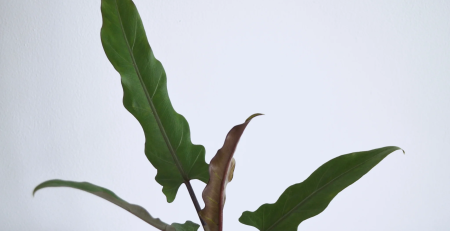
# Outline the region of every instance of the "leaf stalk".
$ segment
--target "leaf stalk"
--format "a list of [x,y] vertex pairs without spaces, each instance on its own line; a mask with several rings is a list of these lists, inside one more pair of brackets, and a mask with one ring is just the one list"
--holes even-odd
[[199,203],[191,185],[189,180],[188,180],[184,182],[188,190],[190,196],[195,208],[201,222],[202,226],[205,231],[207,231],[210,229],[207,229],[206,224],[199,214],[201,210]]

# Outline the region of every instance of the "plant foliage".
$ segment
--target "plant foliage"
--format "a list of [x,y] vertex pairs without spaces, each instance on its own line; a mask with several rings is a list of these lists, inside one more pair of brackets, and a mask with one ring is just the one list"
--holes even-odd
[[183,224],[174,223],[170,225],[163,222],[158,218],[154,218],[142,207],[138,205],[131,204],[118,197],[118,196],[111,191],[105,188],[86,182],[78,182],[58,180],[50,180],[42,183],[37,186],[33,191],[33,195],[39,190],[44,188],[53,187],[68,187],[81,190],[92,194],[102,198],[124,209],[151,225],[158,229],[166,231],[194,231],[198,230],[199,225],[189,221]]
[[[101,30],[101,39],[104,50],[110,62],[120,75],[124,94],[123,101],[124,107],[141,123],[146,139],[144,152],[150,162],[157,170],[156,180],[162,187],[168,203],[173,202],[180,186],[185,183],[201,223],[205,231],[223,231],[223,212],[225,201],[225,188],[233,177],[235,162],[233,156],[240,138],[251,119],[261,114],[254,114],[243,123],[232,128],[226,137],[224,144],[208,165],[205,161],[205,150],[203,146],[192,144],[190,137],[190,128],[185,118],[174,110],[168,95],[166,74],[162,65],[155,57],[147,39],[143,24],[135,5],[132,0],[101,0],[101,8],[103,23]],[[320,167],[303,182],[289,187],[274,204],[265,204],[253,212],[245,211],[239,219],[241,223],[255,227],[261,231],[295,231],[301,222],[322,212],[336,195],[344,189],[358,180],[388,155],[401,148],[391,146],[363,152],[356,152],[336,157]],[[196,231],[200,226],[190,221],[183,224],[174,223],[170,225],[152,217],[143,207],[125,202],[109,190],[89,183],[58,180],[50,180],[40,184],[34,189],[33,194],[40,189],[50,187],[68,187],[78,189],[93,194],[111,202],[128,211],[159,230],[170,231]],[[201,210],[198,201],[190,183],[195,178],[207,184],[202,195],[206,206]]]
[[257,228],[261,231],[295,231],[301,222],[322,212],[336,195],[344,189],[358,180],[388,155],[394,151],[401,149],[397,147],[385,147],[368,151],[352,153],[337,157],[329,161],[320,167],[309,176],[306,180],[301,183],[290,186],[285,191],[274,204],[264,204],[254,212],[245,211],[239,219],[241,223],[253,226]]
[[205,161],[205,150],[203,146],[191,144],[189,126],[185,118],[174,111],[168,96],[166,75],[162,65],[154,56],[147,39],[141,19],[133,2],[129,0],[102,0],[101,8],[103,20],[101,31],[101,39],[106,55],[116,70],[120,73],[124,94],[123,102],[126,109],[132,113],[143,127],[146,139],[145,148],[145,154],[152,164],[158,171],[156,181],[163,186],[163,191],[169,203],[173,201],[180,185],[193,179],[199,179],[207,184],[208,178],[208,166]]
[[211,231],[219,231],[223,226],[223,210],[226,198],[225,191],[227,184],[232,180],[236,161],[233,157],[235,151],[238,143],[246,127],[254,117],[262,115],[258,113],[251,116],[243,123],[232,128],[227,135],[223,146],[211,160],[209,168],[210,179],[203,192],[202,196],[205,203],[205,208],[200,211],[200,215],[208,225]]

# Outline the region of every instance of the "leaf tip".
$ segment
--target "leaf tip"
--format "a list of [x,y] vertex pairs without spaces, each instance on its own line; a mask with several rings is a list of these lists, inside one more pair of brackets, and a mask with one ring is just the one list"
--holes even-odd
[[402,154],[406,154],[404,150],[404,149],[401,148],[396,146],[392,146],[395,148],[397,149],[395,150],[400,150],[404,153]]
[[265,115],[261,113],[256,113],[254,114],[253,114],[245,120],[245,123],[248,123],[249,122],[254,118],[258,116]]
[[41,188],[42,183],[38,185],[33,189],[32,196],[34,197],[36,192],[42,188],[42,186]]

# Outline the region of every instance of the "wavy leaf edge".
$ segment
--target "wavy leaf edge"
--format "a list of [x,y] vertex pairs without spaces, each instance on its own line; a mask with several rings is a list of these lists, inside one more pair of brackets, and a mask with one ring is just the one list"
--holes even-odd
[[159,218],[155,218],[150,215],[147,210],[142,207],[141,206],[129,203],[117,196],[115,193],[108,189],[93,184],[88,182],[83,182],[67,181],[58,179],[54,179],[43,182],[35,187],[32,194],[34,196],[36,192],[42,189],[52,187],[66,187],[80,190],[92,194],[108,201],[126,210],[137,217],[156,228],[160,230],[167,231],[196,231],[200,226],[190,221],[186,221],[184,224],[174,223],[170,225],[166,223],[161,221]]
[[169,203],[173,202],[182,183],[189,184],[190,180],[197,179],[205,183],[209,180],[208,167],[205,161],[205,148],[200,145],[195,145],[191,142],[189,125],[184,117],[176,112],[172,106],[167,90],[167,80],[165,71],[161,63],[155,57],[148,41],[143,24],[138,11],[132,0],[101,0],[101,6],[102,18],[101,39],[104,50],[110,62],[120,75],[124,94],[123,103],[126,109],[138,120],[144,131],[145,137],[145,153],[148,159],[157,170],[155,180],[163,187],[163,191]]
[[[328,161],[317,169],[304,181],[290,186],[282,193],[275,203],[267,203],[262,205],[256,210],[252,212],[248,211],[244,211],[239,220],[243,224],[255,227],[261,231],[295,231],[301,222],[323,212],[336,195],[349,186],[358,180],[367,173],[388,155],[395,151],[400,150],[405,153],[403,149],[395,146],[389,146],[367,151],[356,152],[342,155],[334,158]],[[343,167],[342,163],[335,163],[348,158],[361,158],[365,154],[369,155],[372,152],[380,151],[358,165],[352,167],[349,171],[353,170],[360,171],[359,174],[349,178],[345,185],[338,187],[323,199],[319,200],[319,205],[314,205],[314,203],[308,204],[309,200],[316,199],[311,197],[320,193],[316,191],[323,182],[327,180],[324,176],[328,174],[332,165],[338,165],[332,167]],[[289,206],[290,202],[287,202],[292,198],[296,198],[291,194],[297,192],[304,197],[300,202],[297,202],[295,206],[289,210],[289,214],[284,212],[287,204]],[[317,188],[313,192],[305,195],[300,194],[306,192],[308,186],[314,186]],[[297,211],[299,205],[305,206],[304,214]],[[278,218],[272,219],[272,223],[267,224],[266,220],[271,219],[271,217],[266,215],[278,216]],[[339,175],[333,179],[331,183],[335,182],[343,176]],[[312,181],[317,177],[316,175],[320,176],[319,182]],[[364,164],[368,164],[365,169],[362,169]],[[285,202],[282,208],[280,206],[281,202]],[[281,209],[281,214],[275,212]],[[340,171],[333,168],[331,171]],[[323,185],[320,189],[324,187],[329,185]],[[323,172],[323,175],[317,175]],[[294,213],[296,217],[292,217]]]
[[215,156],[210,160],[209,169],[210,178],[202,194],[205,205],[203,209],[199,213],[202,218],[208,225],[210,231],[221,231],[223,226],[223,210],[226,197],[225,193],[227,184],[232,180],[235,164],[234,154],[241,137],[250,121],[254,118],[264,114],[256,113],[246,119],[244,123],[234,126],[227,134],[223,145],[217,152]]

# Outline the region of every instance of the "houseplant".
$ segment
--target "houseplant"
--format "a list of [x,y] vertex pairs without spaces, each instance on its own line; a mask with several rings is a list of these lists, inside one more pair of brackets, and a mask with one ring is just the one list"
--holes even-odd
[[[163,186],[163,191],[169,203],[175,200],[180,185],[184,184],[187,188],[204,230],[223,230],[223,212],[225,200],[225,186],[233,178],[234,162],[233,155],[240,137],[251,120],[261,114],[254,114],[243,123],[232,128],[226,137],[224,145],[208,165],[205,160],[205,149],[200,145],[193,145],[190,140],[189,126],[186,120],[173,109],[168,96],[166,84],[166,75],[160,62],[155,58],[147,40],[143,25],[135,6],[131,0],[102,0],[103,25],[101,31],[102,44],[108,59],[121,76],[124,93],[124,105],[136,118],[142,126],[146,137],[145,152],[148,159],[157,170],[156,181]],[[301,222],[322,212],[336,195],[345,188],[355,182],[381,161],[385,156],[400,148],[396,147],[385,147],[364,152],[350,153],[331,160],[320,167],[303,182],[289,187],[280,197],[276,203],[263,205],[254,212],[244,212],[240,219],[242,223],[253,226],[261,230],[296,230]],[[167,224],[152,217],[144,208],[126,202],[107,189],[88,183],[57,180],[51,180],[42,183],[35,188],[34,192],[47,187],[70,187],[86,191],[103,198],[125,209],[160,230],[197,230],[200,226],[190,221],[183,224]],[[190,182],[193,178],[208,183],[203,193],[205,208],[201,209]]]

